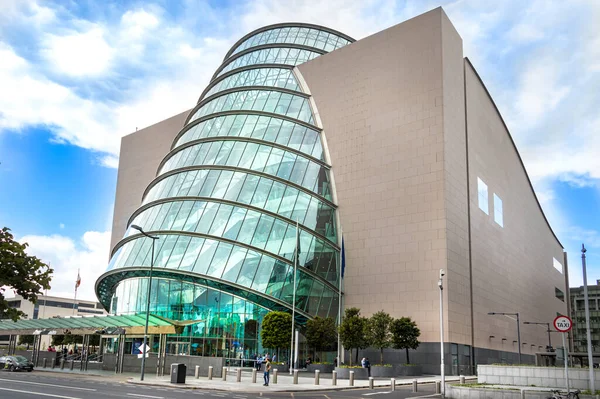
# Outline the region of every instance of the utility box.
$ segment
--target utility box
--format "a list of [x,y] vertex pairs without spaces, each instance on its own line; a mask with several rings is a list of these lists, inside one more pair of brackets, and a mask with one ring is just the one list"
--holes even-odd
[[184,384],[186,380],[186,370],[187,368],[185,364],[177,363],[173,363],[175,364],[171,364],[171,378],[170,382],[173,383],[177,383]]

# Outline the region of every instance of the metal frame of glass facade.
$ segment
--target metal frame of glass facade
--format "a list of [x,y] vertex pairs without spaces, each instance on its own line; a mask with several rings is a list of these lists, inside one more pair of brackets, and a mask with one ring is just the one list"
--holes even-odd
[[[316,126],[308,94],[304,93],[294,74],[294,66],[354,41],[334,30],[308,24],[278,24],[259,29],[245,36],[233,46],[216,72],[159,166],[157,176],[147,187],[142,204],[127,223],[142,226],[145,231],[157,237],[150,305],[151,313],[176,320],[198,320],[178,335],[196,343],[195,352],[229,357],[248,356],[260,350],[258,335],[263,316],[270,310],[290,311],[295,306],[297,322],[302,323],[316,316],[336,318],[338,306],[339,251],[336,206],[332,201],[330,167],[325,160],[320,128]],[[114,314],[134,314],[145,308],[152,241],[129,227],[124,238],[114,247],[108,269],[96,282],[96,293],[103,306]],[[300,253],[296,278],[296,302],[292,304],[293,260],[296,221],[300,227]]]

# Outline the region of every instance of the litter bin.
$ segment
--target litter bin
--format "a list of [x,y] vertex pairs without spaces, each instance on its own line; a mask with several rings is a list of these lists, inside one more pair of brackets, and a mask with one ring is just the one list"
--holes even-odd
[[185,364],[181,364],[175,363],[171,365],[171,383],[185,383],[186,379],[186,370],[187,368]]

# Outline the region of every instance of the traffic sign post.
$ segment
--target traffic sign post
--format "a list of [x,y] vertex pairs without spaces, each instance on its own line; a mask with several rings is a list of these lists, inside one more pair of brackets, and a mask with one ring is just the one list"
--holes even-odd
[[561,332],[563,344],[564,353],[565,371],[565,377],[567,394],[569,391],[569,386],[568,363],[568,349],[566,343],[566,336],[567,332],[571,330],[572,326],[572,321],[569,317],[565,316],[558,316],[554,319],[553,323],[555,328],[558,332]]
[[144,357],[147,358],[149,357],[149,351],[150,347],[148,345],[142,344],[139,348],[139,349],[141,353],[137,355],[139,359]]

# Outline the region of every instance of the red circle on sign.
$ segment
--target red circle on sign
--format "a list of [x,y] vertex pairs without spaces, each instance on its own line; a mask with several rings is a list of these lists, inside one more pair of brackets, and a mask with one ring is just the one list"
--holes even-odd
[[567,316],[557,316],[554,320],[553,324],[554,324],[555,329],[560,332],[567,332],[571,330],[573,324],[571,319]]

